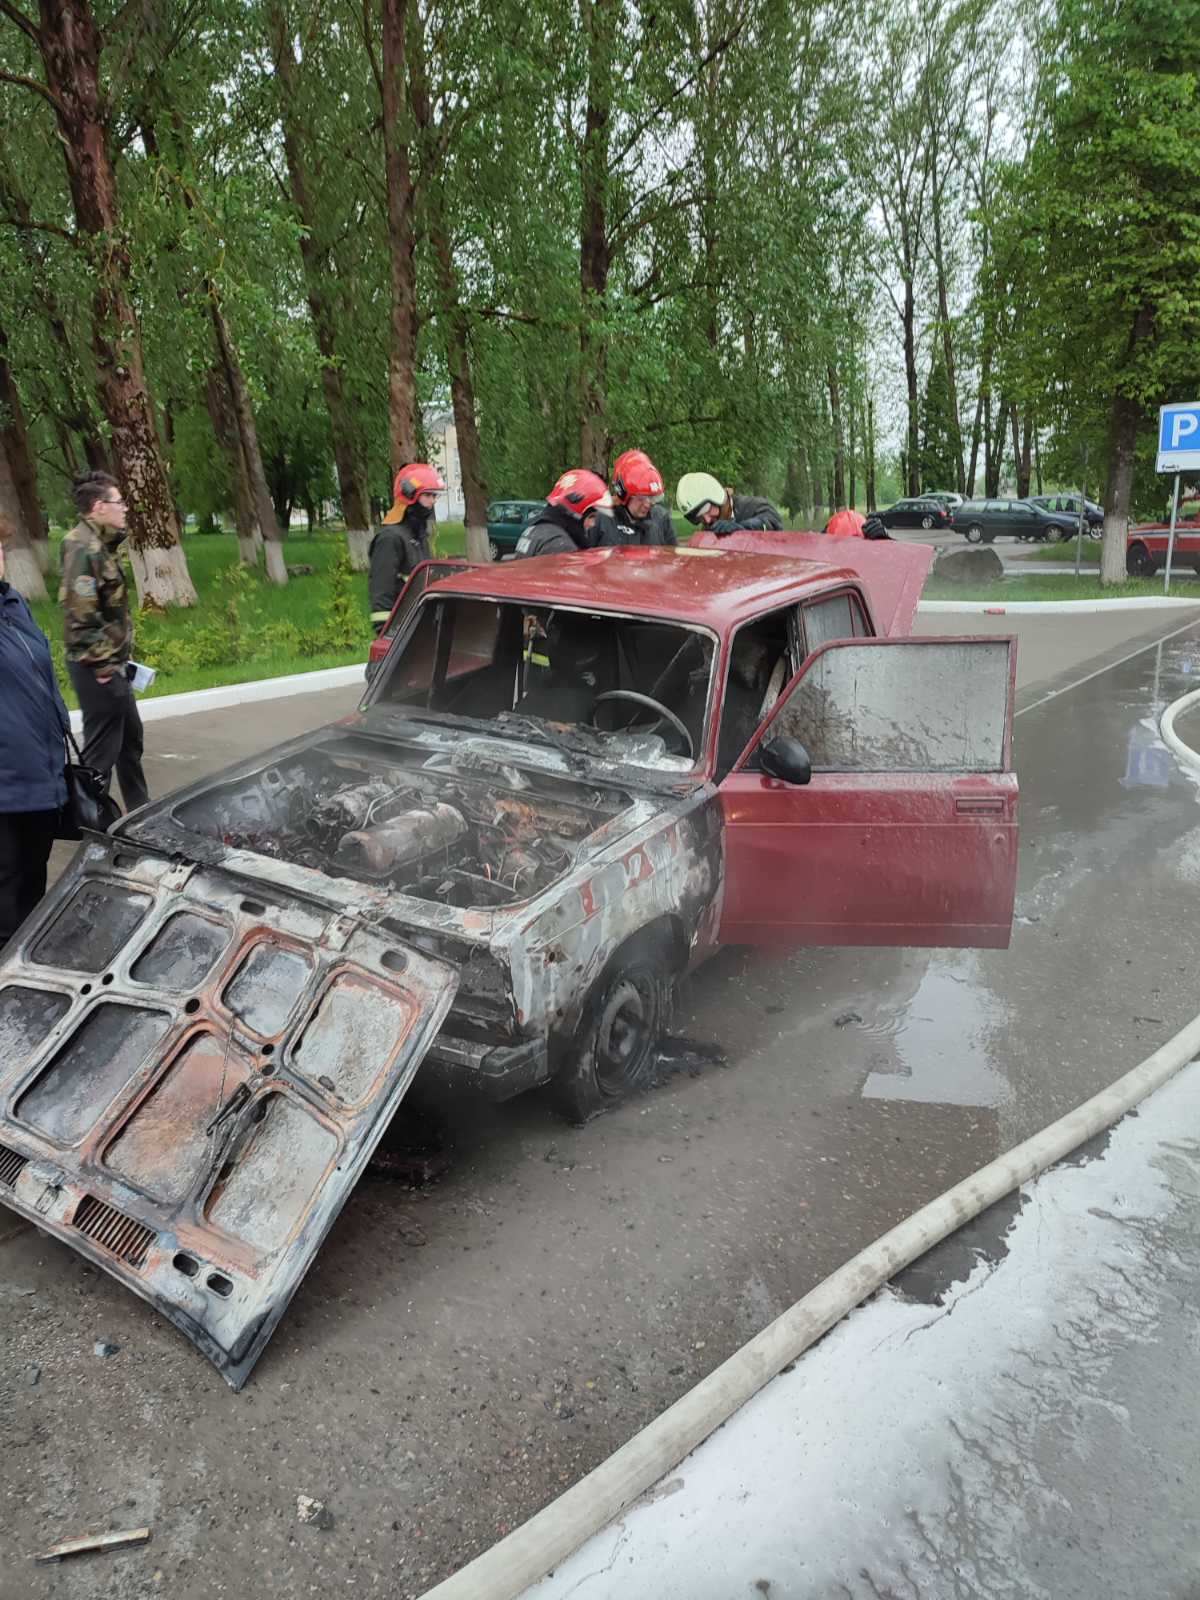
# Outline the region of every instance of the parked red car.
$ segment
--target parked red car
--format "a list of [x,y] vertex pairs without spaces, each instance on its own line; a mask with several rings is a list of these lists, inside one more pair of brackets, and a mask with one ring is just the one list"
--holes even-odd
[[1017,859],[1017,779],[1010,766],[1015,647],[1012,639],[909,637],[930,548],[785,534],[729,536],[770,548],[617,548],[468,568],[419,587],[356,715],[197,782],[124,818],[112,836],[92,837],[0,958],[0,1176],[4,1202],[153,1304],[240,1388],[421,1065],[501,1099],[546,1081],[570,1116],[581,1119],[648,1081],[676,980],[727,942],[758,946],[1005,946],[1010,938]]
[[[1170,522],[1140,524],[1130,528],[1127,538],[1126,568],[1130,576],[1151,576],[1165,567],[1170,533]],[[1178,520],[1172,566],[1190,567],[1200,575],[1200,516]]]

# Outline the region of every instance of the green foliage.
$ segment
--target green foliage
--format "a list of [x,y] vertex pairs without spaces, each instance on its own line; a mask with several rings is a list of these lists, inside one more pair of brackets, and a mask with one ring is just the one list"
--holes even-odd
[[1161,402],[1190,395],[1200,380],[1200,199],[1196,152],[1200,145],[1200,89],[1195,42],[1200,16],[1198,0],[1062,0],[1044,31],[1046,55],[1039,86],[1039,128],[1026,161],[1006,174],[997,238],[1004,278],[1020,295],[1022,317],[1004,356],[1013,389],[1037,398],[1041,415],[1054,426],[1047,462],[1070,481],[1077,481],[1087,452],[1093,487],[1109,465],[1113,402],[1126,398],[1140,413],[1133,506],[1156,510],[1162,492],[1153,475],[1153,416]]

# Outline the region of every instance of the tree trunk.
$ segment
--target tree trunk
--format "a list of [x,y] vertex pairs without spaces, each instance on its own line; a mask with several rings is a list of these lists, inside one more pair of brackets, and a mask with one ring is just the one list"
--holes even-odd
[[1008,408],[1008,415],[1014,459],[1014,476],[1018,497],[1021,497],[1020,490],[1021,457],[1018,408],[1016,402],[1011,402]]
[[866,413],[866,437],[865,444],[866,462],[865,466],[866,476],[866,499],[868,512],[873,512],[877,509],[876,498],[876,470],[874,404],[873,395],[868,395]]
[[[310,314],[321,362],[322,389],[330,419],[332,443],[351,567],[365,571],[370,534],[366,472],[350,405],[341,376],[336,323],[328,290],[331,280],[326,251],[319,241],[318,222],[309,181],[297,105],[298,64],[284,14],[277,4],[272,6],[268,17],[280,89],[281,126],[292,199],[302,226],[299,242]],[[287,521],[279,517],[280,527],[286,531]],[[276,496],[276,515],[281,503]],[[291,495],[286,502],[290,514]]]
[[851,509],[856,507],[857,490],[856,417],[854,401],[854,392],[853,387],[848,395],[847,410],[847,460],[848,482],[848,504]]
[[427,78],[423,31],[418,12],[410,16],[409,61],[410,94],[415,119],[424,136],[421,172],[429,237],[433,247],[440,312],[444,336],[463,493],[467,558],[474,561],[485,561],[490,557],[486,525],[487,492],[483,472],[469,340],[469,323],[462,302],[447,220],[445,198],[440,172],[426,169],[433,161],[429,136],[433,121]]
[[1109,428],[1109,463],[1104,505],[1103,543],[1101,552],[1100,579],[1102,586],[1121,584],[1127,581],[1125,558],[1136,441],[1142,413],[1139,404],[1118,392],[1112,399]]
[[833,477],[831,489],[831,509],[835,510],[845,506],[845,461],[840,389],[837,374],[831,362],[827,367],[827,376],[834,447],[833,466]]
[[580,0],[580,14],[586,41],[588,72],[584,132],[581,155],[582,203],[580,245],[580,288],[581,292],[579,401],[580,421],[580,465],[606,476],[610,446],[606,417],[606,350],[603,326],[612,249],[607,234],[607,204],[610,117],[613,89],[611,78],[612,37],[617,11],[615,0]]
[[[1117,391],[1112,398],[1109,427],[1108,474],[1105,492],[1103,535],[1100,569],[1100,583],[1106,587],[1127,582],[1125,559],[1136,442],[1143,413],[1139,403]],[[1135,315],[1128,343],[1128,353],[1131,358],[1140,344],[1154,335],[1153,311],[1143,307]]]
[[36,458],[30,446],[22,403],[7,358],[7,341],[4,330],[0,327],[0,450],[6,454],[28,537],[40,572],[45,574],[49,569],[48,529],[39,498]]
[[[415,232],[413,222],[414,189],[406,127],[405,80],[409,8],[406,0],[382,0],[382,125],[385,162],[390,278],[390,309],[388,379],[390,448],[393,472],[417,457],[416,349],[418,324],[416,290]],[[415,12],[410,19],[417,29],[423,25]]]
[[916,355],[914,283],[911,277],[906,277],[904,282],[903,337],[907,402],[907,414],[905,490],[907,495],[914,496],[920,493],[919,453],[919,393]]
[[100,402],[110,430],[117,472],[128,507],[130,556],[142,606],[194,605],[197,595],[190,578],[144,370],[140,329],[133,301],[131,260],[122,230],[116,181],[108,144],[107,113],[99,79],[100,37],[88,0],[41,0],[41,24],[37,34],[48,86],[53,95],[77,230],[88,243],[93,275],[92,336]]
[[933,196],[934,248],[941,339],[947,384],[952,444],[956,477],[955,490],[962,495],[965,488],[964,455],[957,391],[955,358],[949,307],[941,224],[941,192],[936,188]]
[[969,499],[975,498],[975,486],[978,466],[982,424],[984,392],[981,384],[976,400],[974,419],[972,429],[970,463],[966,481],[965,496]]
[[1032,424],[1032,408],[1026,407],[1022,423],[1021,448],[1019,458],[1018,483],[1018,497],[1023,499],[1029,496],[1031,488],[1031,454],[1033,429]]
[[259,537],[264,544],[267,575],[272,582],[282,585],[287,583],[288,578],[282,545],[283,535],[276,519],[263,465],[251,399],[245,377],[227,321],[215,292],[210,292],[210,311],[224,375],[231,403],[235,437]]
[[[108,453],[99,433],[99,419],[80,374],[77,343],[68,332],[62,310],[46,276],[44,262],[34,248],[35,231],[32,226],[32,212],[23,194],[11,185],[11,173],[5,171],[0,186],[0,197],[19,225],[17,235],[28,264],[31,293],[41,308],[57,354],[53,366],[62,394],[61,402],[43,382],[43,409],[51,418],[61,448],[66,434],[77,434],[83,443],[85,458],[90,469],[111,472]],[[78,457],[73,444],[62,452],[72,476],[78,469]]]
[[1034,468],[1037,492],[1039,496],[1044,493],[1042,467],[1040,447],[1040,431],[1035,427],[1033,433]]
[[238,442],[232,415],[232,404],[223,367],[215,364],[206,375],[205,398],[216,441],[228,465],[233,498],[233,510],[240,560],[243,565],[256,568],[261,541],[247,479],[244,460]]
[[13,466],[9,456],[5,438],[0,434],[0,542],[3,546],[5,561],[5,577],[28,600],[46,600],[47,594],[42,570],[39,564],[27,524]]
[[820,529],[823,525],[824,520],[822,498],[822,473],[817,468],[811,448],[808,453],[808,464],[810,485],[813,498],[813,520],[815,528]]

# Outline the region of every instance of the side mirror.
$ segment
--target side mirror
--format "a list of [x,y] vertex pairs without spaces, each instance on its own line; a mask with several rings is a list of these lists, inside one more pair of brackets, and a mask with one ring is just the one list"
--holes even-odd
[[764,773],[792,785],[806,785],[811,781],[812,773],[811,759],[805,746],[797,739],[780,735],[766,743],[760,751],[760,767]]

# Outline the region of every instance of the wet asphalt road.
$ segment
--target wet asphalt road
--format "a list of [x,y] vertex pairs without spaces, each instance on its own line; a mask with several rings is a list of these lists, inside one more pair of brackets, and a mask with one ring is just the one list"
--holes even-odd
[[[1082,631],[1055,618],[1027,622],[1015,753],[1023,787],[1021,872],[1015,936],[1009,952],[810,951],[773,956],[728,951],[691,983],[683,1004],[686,1031],[725,1044],[732,1066],[681,1075],[584,1129],[566,1128],[535,1095],[498,1107],[440,1099],[455,1141],[453,1170],[423,1194],[370,1178],[356,1191],[243,1394],[238,1397],[166,1323],[73,1255],[0,1210],[1,1405],[9,1426],[1,1463],[0,1597],[204,1597],[245,1592],[418,1594],[585,1471],[833,1267],[932,1195],[1121,1073],[1197,1010],[1189,920],[1200,881],[1200,796],[1153,744],[1154,707],[1200,682],[1200,626],[1099,671],[1135,648],[1148,616]],[[329,696],[151,727],[152,781],[163,788],[335,713]],[[146,1549],[61,1568],[31,1568],[27,1554],[86,1526],[154,1526]],[[294,1500],[302,1492],[328,1501],[332,1527],[299,1525]],[[115,1356],[93,1355],[97,1338],[120,1346]]]

